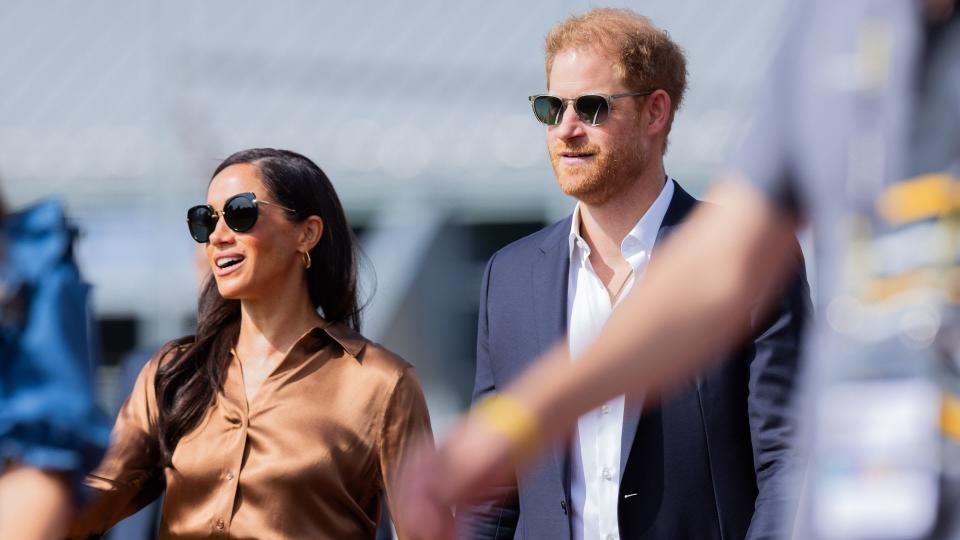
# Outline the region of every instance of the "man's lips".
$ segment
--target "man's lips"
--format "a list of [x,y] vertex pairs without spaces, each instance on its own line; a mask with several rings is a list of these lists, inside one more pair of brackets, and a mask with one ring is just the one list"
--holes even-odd
[[573,165],[582,164],[590,161],[595,158],[596,154],[591,152],[561,152],[558,154],[560,163],[567,165]]

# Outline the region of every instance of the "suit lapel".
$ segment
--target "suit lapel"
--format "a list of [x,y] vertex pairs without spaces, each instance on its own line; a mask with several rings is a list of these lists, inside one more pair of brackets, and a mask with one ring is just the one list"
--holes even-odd
[[566,332],[568,275],[569,269],[568,237],[571,221],[569,217],[556,225],[556,227],[540,246],[540,253],[532,269],[532,282],[533,304],[536,320],[537,337],[540,350],[544,351],[564,337]]
[[[686,217],[696,204],[696,200],[671,179],[669,181],[674,182],[674,193],[657,235],[657,239],[654,250],[651,254],[651,260],[662,243]],[[643,407],[644,394],[641,392],[626,395],[625,400],[623,424],[621,440],[620,467],[621,479],[624,472],[637,431]]]
[[[557,224],[541,245],[532,268],[531,283],[532,298],[539,351],[545,351],[561,340],[566,334],[569,261],[568,240],[572,217],[569,217]],[[567,441],[565,440],[553,446],[553,460],[561,489],[566,493],[566,465],[568,452]]]

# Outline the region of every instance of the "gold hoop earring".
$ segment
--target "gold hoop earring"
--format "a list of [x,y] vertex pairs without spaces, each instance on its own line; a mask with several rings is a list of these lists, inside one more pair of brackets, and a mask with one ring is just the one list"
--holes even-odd
[[312,265],[312,261],[309,252],[303,252],[302,257],[303,265],[305,269],[309,269]]

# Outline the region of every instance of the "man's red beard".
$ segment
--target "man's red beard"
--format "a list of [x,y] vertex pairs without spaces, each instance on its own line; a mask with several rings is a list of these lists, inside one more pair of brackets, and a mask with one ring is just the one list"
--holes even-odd
[[[573,146],[557,141],[549,149],[551,164],[560,186],[564,193],[590,205],[602,205],[622,193],[641,176],[647,161],[646,154],[640,145],[621,145],[604,149],[595,145],[587,144]],[[563,153],[592,154],[592,158],[586,163],[574,165],[561,165],[560,160]]]

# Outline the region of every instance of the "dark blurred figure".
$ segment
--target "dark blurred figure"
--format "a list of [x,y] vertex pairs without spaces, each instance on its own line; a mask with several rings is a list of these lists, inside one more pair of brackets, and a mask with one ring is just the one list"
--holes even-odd
[[909,173],[916,175],[931,171],[951,170],[955,173],[960,172],[960,53],[960,10],[955,9],[954,0],[931,1],[927,3],[932,5],[930,17],[927,21],[917,81],[919,85],[909,160]]
[[63,537],[66,523],[76,503],[81,500],[80,479],[98,463],[108,440],[108,426],[94,405],[91,386],[93,363],[89,332],[88,287],[80,277],[72,252],[76,231],[67,222],[61,204],[48,200],[16,213],[7,214],[0,199],[0,540],[26,540]]

